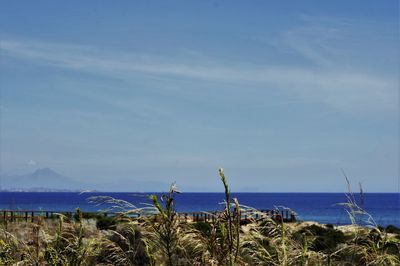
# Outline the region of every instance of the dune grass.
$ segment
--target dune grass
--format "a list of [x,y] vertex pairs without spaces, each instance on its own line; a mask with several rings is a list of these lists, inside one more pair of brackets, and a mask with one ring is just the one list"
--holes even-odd
[[[256,210],[240,205],[239,200],[231,197],[228,183],[224,171],[220,168],[219,175],[225,191],[224,211],[213,215],[212,221],[185,221],[179,218],[175,209],[175,195],[179,192],[174,184],[167,192],[159,198],[155,195],[151,195],[152,205],[141,209],[120,200],[111,198],[93,199],[93,202],[101,202],[114,203],[117,208],[124,209],[120,217],[87,217],[78,209],[73,218],[60,215],[56,220],[38,220],[34,222],[23,222],[3,223],[0,228],[0,265],[160,265],[342,265],[400,265],[400,231],[393,227],[381,228],[372,223],[367,227],[359,225],[359,214],[368,217],[349,189],[348,201],[344,206],[348,211],[352,225],[340,227],[309,222],[287,223],[266,216]],[[134,219],[128,216],[141,211],[154,214]],[[241,225],[241,212],[249,213],[250,222]]]

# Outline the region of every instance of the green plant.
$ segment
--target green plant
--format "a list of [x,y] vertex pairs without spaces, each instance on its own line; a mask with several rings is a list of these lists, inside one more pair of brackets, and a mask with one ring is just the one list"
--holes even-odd
[[96,220],[96,227],[100,230],[105,230],[109,229],[114,230],[116,227],[117,223],[117,219],[113,217],[98,216]]
[[319,252],[320,251],[333,252],[339,244],[345,243],[346,239],[344,233],[329,226],[325,226],[313,224],[314,225],[307,226],[295,233],[294,237],[302,236],[303,238],[307,238],[311,241],[309,249]]
[[149,220],[150,222],[149,227],[152,229],[149,234],[151,240],[153,248],[158,248],[166,258],[167,265],[171,265],[171,266],[176,264],[177,256],[178,244],[180,232],[179,222],[177,214],[174,207],[174,198],[175,194],[179,192],[174,184],[171,185],[168,193],[162,195],[161,198],[163,205],[161,203],[158,199],[157,195],[151,195],[150,198],[154,206],[159,213],[153,219]]
[[143,236],[139,224],[130,220],[126,220],[125,222],[120,223],[118,227],[114,230],[108,230],[105,234],[105,239],[103,239],[101,246],[101,251],[98,257],[98,263],[105,263],[113,265],[147,265],[152,264],[152,257],[147,255],[146,248],[147,246],[143,240]]
[[385,230],[387,233],[391,233],[395,234],[400,235],[400,228],[397,227],[393,225],[388,225]]
[[22,250],[22,243],[14,236],[8,232],[2,229],[1,234],[2,232],[2,237],[0,240],[0,265],[11,265],[18,261],[17,258],[24,260],[24,252],[22,252],[22,251],[27,248],[25,246]]
[[71,266],[94,265],[95,258],[98,252],[98,246],[95,239],[86,237],[84,226],[82,222],[82,218],[81,213],[77,212],[79,216],[78,222],[76,224],[64,223],[65,217],[60,214],[59,225],[54,236],[47,235],[47,236],[44,240],[44,260],[51,265],[67,265]]
[[[240,244],[241,210],[238,200],[235,198],[231,199],[229,187],[223,170],[224,169],[220,168],[219,173],[224,186],[225,192],[225,201],[226,227],[228,228],[227,235],[227,242],[228,249],[229,265],[234,265],[237,261],[239,252]],[[233,215],[232,214],[232,204],[234,208]]]

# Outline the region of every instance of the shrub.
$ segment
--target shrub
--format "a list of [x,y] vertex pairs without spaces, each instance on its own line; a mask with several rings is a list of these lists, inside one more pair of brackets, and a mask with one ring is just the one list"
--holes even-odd
[[115,229],[116,227],[117,222],[115,218],[113,217],[98,216],[96,222],[96,227],[100,230]]
[[211,235],[211,232],[212,228],[210,224],[210,223],[202,221],[197,221],[199,222],[194,222],[192,225],[195,229],[199,231],[203,236],[207,237]]
[[108,230],[105,235],[105,239],[102,241],[100,253],[96,261],[102,265],[150,265],[150,259],[146,252],[146,247],[139,227],[131,221],[117,225],[116,231]]
[[346,238],[343,232],[334,229],[330,227],[326,227],[315,225],[312,225],[302,228],[298,233],[302,234],[306,236],[310,236],[315,237],[309,250],[318,251],[331,251],[336,248],[337,245],[341,243],[345,243]]
[[388,225],[385,230],[388,233],[392,233],[400,235],[400,228],[397,227],[393,225]]

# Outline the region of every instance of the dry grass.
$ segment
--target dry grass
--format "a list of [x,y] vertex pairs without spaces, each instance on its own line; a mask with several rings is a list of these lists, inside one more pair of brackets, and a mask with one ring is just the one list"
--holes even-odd
[[[104,199],[109,203],[114,203],[118,206],[129,207],[125,214],[143,211],[156,213],[136,220],[122,216],[113,221],[97,223],[101,230],[97,228],[95,220],[86,220],[82,218],[82,213],[78,210],[74,220],[62,216],[54,220],[40,220],[34,223],[22,222],[3,224],[0,228],[0,265],[157,265],[372,265],[400,265],[400,234],[388,233],[376,226],[366,227],[357,225],[359,219],[356,215],[365,213],[352,195],[348,195],[349,202],[345,204],[353,224],[349,226],[326,226],[314,222],[294,223],[285,223],[263,216],[255,210],[239,204],[239,200],[231,198],[228,183],[224,173],[221,168],[220,176],[225,192],[225,209],[221,214],[214,214],[213,222],[190,222],[179,219],[174,206],[174,196],[178,192],[175,186],[171,186],[169,192],[160,198],[152,196],[153,206],[142,209],[133,208],[125,202],[108,198]],[[261,217],[241,226],[239,219],[241,212],[246,212],[251,217]]]

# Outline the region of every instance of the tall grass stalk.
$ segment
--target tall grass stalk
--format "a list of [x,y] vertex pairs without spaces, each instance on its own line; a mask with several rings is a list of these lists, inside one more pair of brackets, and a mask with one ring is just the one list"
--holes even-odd
[[178,222],[178,217],[174,207],[174,194],[179,193],[174,184],[171,185],[168,193],[163,195],[162,195],[161,199],[165,206],[163,206],[156,195],[151,195],[151,199],[155,208],[160,212],[150,224],[150,227],[153,229],[151,233],[152,238],[153,242],[153,246],[157,247],[163,252],[166,257],[167,261],[167,265],[171,266],[176,264],[176,255],[178,246],[179,236],[180,230]]
[[[240,227],[241,215],[239,203],[235,197],[232,201],[229,186],[223,169],[221,167],[219,170],[219,174],[224,187],[225,199],[225,226],[221,227],[226,229],[227,238],[226,236],[227,248],[227,254],[229,265],[235,265],[238,259],[239,250],[240,246]],[[234,212],[232,215],[232,209],[231,211],[232,205],[234,208]]]

